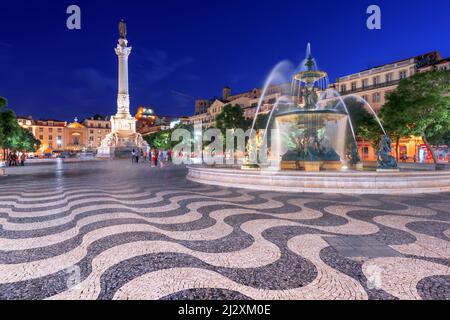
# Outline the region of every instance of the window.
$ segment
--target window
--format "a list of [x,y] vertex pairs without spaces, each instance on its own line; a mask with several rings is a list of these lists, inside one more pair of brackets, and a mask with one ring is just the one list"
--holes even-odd
[[90,134],[94,134],[94,130],[90,130]]
[[369,148],[367,147],[363,147],[363,152],[365,156],[368,156],[369,154]]
[[408,78],[407,77],[407,71],[403,70],[404,71],[400,71],[399,74],[399,78],[400,80]]
[[78,146],[80,143],[80,137],[78,136],[73,136],[72,139],[72,143],[74,146]]
[[53,136],[51,135],[49,135],[49,139],[47,140],[52,141],[53,140]]
[[369,101],[369,97],[367,95],[363,95],[362,98],[366,101],[368,102]]
[[381,96],[379,92],[375,93],[373,95],[373,102],[375,103],[379,103],[381,100]]
[[344,85],[341,85],[341,92],[344,93],[347,91],[347,87],[346,84],[342,84]]
[[373,85],[375,86],[380,84],[380,77],[378,76],[376,77],[374,77],[373,80]]
[[39,140],[42,140],[40,141],[44,140],[44,136],[43,135],[39,135]]
[[387,74],[386,75],[386,82],[388,83],[393,81],[393,74],[391,73]]
[[356,82],[352,82],[351,85],[351,90],[354,91],[357,89],[357,83]]
[[40,127],[39,130],[39,132],[43,132],[44,131],[42,127]]
[[364,88],[368,87],[368,79],[363,79],[362,82],[362,88]]
[[57,131],[59,133],[63,132],[62,131],[62,128],[58,128]]
[[49,128],[49,133],[52,133],[53,132],[53,128]]

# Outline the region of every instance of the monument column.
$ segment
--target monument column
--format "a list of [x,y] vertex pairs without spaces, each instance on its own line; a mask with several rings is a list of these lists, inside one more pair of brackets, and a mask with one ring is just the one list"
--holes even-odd
[[120,38],[119,42],[115,51],[118,57],[118,97],[117,104],[118,106],[117,117],[121,117],[128,118],[130,115],[129,107],[130,107],[129,89],[128,78],[128,58],[131,53],[132,48],[127,46],[128,42],[125,38]]
[[118,84],[117,111],[116,115],[111,117],[111,132],[106,136],[98,150],[97,157],[101,158],[124,157],[129,157],[132,149],[144,149],[148,148],[148,144],[144,140],[141,134],[136,132],[136,118],[130,114],[130,101],[129,92],[128,69],[128,59],[133,48],[128,47],[128,42],[126,38],[127,32],[126,23],[122,20],[119,25],[120,36],[115,51],[118,58]]

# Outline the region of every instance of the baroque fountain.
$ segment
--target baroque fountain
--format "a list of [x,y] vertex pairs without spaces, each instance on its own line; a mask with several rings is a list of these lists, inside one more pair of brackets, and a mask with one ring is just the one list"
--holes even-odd
[[[255,126],[257,117],[266,97],[266,93],[275,80],[285,81],[289,78],[282,73],[287,64],[281,61],[270,73],[264,85],[247,145],[247,156],[241,169],[212,167],[194,165],[189,167],[188,179],[199,183],[259,190],[294,192],[314,192],[360,194],[385,194],[422,193],[450,191],[450,174],[446,172],[420,172],[416,171],[402,172],[398,169],[396,160],[392,155],[391,141],[376,113],[367,101],[356,95],[341,96],[336,90],[328,86],[327,73],[319,69],[308,44],[306,57],[294,72],[289,73],[292,80],[290,93],[279,97],[270,112],[265,130],[256,133]],[[349,99],[355,99],[372,114],[380,128],[380,148],[377,154],[378,165],[375,171],[364,170],[358,152],[357,134],[351,114],[347,106]]]
[[280,131],[279,135],[282,139],[287,148],[287,152],[282,157],[280,169],[284,170],[289,169],[303,169],[310,172],[317,172],[322,169],[329,170],[341,170],[343,166],[342,163],[342,156],[336,150],[338,147],[341,151],[344,149],[345,139],[338,140],[339,143],[333,143],[333,136],[345,137],[349,115],[334,109],[318,109],[318,96],[315,89],[315,84],[327,77],[327,73],[317,70],[315,61],[309,51],[306,64],[307,69],[294,75],[294,80],[304,85],[304,106],[296,108],[288,105],[288,111],[277,114],[275,118],[275,128]]

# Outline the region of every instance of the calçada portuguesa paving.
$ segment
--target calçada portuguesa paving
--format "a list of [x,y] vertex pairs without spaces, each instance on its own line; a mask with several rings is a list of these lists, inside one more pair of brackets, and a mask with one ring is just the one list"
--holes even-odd
[[186,168],[173,166],[155,169],[146,164],[132,165],[130,161],[105,161],[13,168],[8,177],[0,177],[0,299],[450,299],[450,194],[408,195],[375,195],[301,194],[255,191],[201,185],[185,180]]

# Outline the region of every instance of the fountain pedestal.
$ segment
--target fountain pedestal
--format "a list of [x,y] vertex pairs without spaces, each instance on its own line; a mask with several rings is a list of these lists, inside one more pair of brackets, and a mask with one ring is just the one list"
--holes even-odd
[[320,172],[322,164],[322,162],[311,162],[308,161],[304,162],[304,167],[306,172]]
[[282,161],[280,166],[281,170],[303,170],[307,172],[319,172],[320,170],[331,171],[339,171],[343,169],[343,164],[339,161]]

